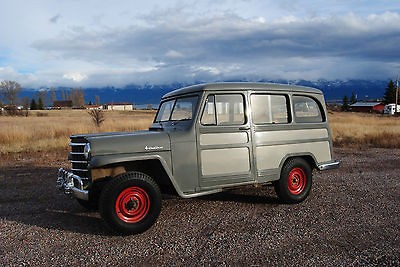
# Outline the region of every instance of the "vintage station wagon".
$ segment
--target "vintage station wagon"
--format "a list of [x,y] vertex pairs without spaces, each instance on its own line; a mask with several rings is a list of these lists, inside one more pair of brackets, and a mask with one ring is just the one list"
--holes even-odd
[[264,185],[273,184],[279,198],[286,203],[297,203],[305,200],[311,191],[313,169],[324,170],[338,167],[340,162],[333,160],[331,136],[323,94],[320,90],[304,87],[276,84],[254,83],[215,83],[195,85],[176,90],[163,96],[157,113],[149,131],[71,135],[69,158],[72,164],[72,170],[59,169],[57,183],[59,188],[76,198],[80,204],[87,208],[98,208],[102,217],[108,226],[118,232],[128,234],[143,232],[154,224],[160,214],[162,193],[176,194],[184,198],[190,198],[220,192],[225,189],[246,185]]

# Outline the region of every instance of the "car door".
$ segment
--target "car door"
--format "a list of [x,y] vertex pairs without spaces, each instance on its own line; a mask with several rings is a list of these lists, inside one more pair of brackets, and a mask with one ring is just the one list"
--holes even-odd
[[202,113],[199,118],[197,136],[199,147],[198,154],[200,185],[201,189],[208,188],[219,187],[225,185],[245,183],[254,181],[252,173],[253,166],[250,123],[246,114],[247,99],[244,93],[233,92],[213,93],[211,92],[206,95],[206,99],[203,105]]

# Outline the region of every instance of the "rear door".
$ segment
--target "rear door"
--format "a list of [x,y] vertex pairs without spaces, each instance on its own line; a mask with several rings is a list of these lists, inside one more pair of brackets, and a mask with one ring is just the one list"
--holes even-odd
[[254,180],[252,173],[253,167],[251,138],[250,123],[246,114],[247,106],[247,99],[244,93],[233,92],[213,93],[210,92],[206,97],[206,101],[203,105],[201,116],[199,118],[197,135],[199,146],[198,153],[200,185],[201,189],[241,183],[246,183]]
[[279,178],[281,165],[286,158],[293,156],[313,156],[319,162],[326,162],[331,160],[329,134],[323,109],[315,97],[307,95],[291,95],[292,102],[290,103],[288,94],[270,93],[253,93],[250,97],[252,108],[252,118],[254,125],[253,139],[255,158],[257,181],[262,182],[277,180]]

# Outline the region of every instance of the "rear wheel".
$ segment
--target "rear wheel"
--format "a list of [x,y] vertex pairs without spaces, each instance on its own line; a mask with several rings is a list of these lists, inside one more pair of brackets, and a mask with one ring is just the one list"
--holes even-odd
[[99,205],[100,214],[106,223],[111,229],[124,234],[134,234],[143,232],[152,226],[158,218],[161,208],[161,194],[158,186],[151,177],[143,173],[137,172],[128,172],[118,176],[106,184],[101,194]]
[[298,203],[306,199],[309,194],[311,190],[312,182],[312,171],[310,166],[308,162],[301,158],[290,158],[284,165],[282,169],[280,179],[274,183],[276,193],[281,200],[287,203]]

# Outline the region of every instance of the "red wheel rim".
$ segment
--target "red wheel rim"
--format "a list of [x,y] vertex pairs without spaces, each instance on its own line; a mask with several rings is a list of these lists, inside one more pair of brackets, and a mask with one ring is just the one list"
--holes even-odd
[[295,195],[297,195],[301,193],[304,189],[306,184],[306,175],[303,169],[301,168],[295,168],[291,170],[288,176],[288,186],[289,192]]
[[135,223],[140,221],[148,214],[150,207],[150,199],[146,191],[139,187],[129,187],[121,192],[118,196],[115,205],[117,215],[119,219],[127,223]]

